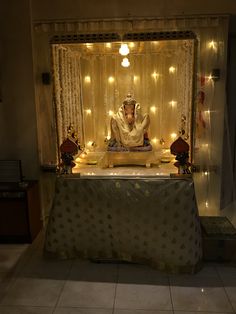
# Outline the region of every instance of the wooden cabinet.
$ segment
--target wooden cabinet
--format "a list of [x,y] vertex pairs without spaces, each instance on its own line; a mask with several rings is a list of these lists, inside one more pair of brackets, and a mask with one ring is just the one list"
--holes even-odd
[[15,183],[1,183],[0,186],[0,243],[31,243],[35,238],[41,229],[42,227],[42,223],[40,209],[40,202],[38,182],[34,181],[30,181],[19,184]]

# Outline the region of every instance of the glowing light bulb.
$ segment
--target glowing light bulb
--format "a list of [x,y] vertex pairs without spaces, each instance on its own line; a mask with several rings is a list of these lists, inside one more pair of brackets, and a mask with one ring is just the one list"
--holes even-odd
[[105,46],[107,48],[111,48],[112,47],[111,43],[106,43]]
[[160,74],[155,71],[154,71],[151,76],[156,80],[159,78]]
[[93,144],[93,142],[92,141],[88,141],[87,143],[88,144],[86,145],[91,147]]
[[210,114],[210,110],[206,110],[204,111],[206,114]]
[[177,136],[177,134],[175,133],[171,133],[170,136],[172,139],[173,141]]
[[133,77],[133,81],[136,82],[137,82],[139,77],[134,75]]
[[115,80],[113,76],[110,76],[108,79],[109,84],[110,83],[113,83]]
[[90,76],[85,76],[84,80],[86,84],[87,83],[90,83],[91,81],[91,80]]
[[110,111],[108,112],[109,116],[113,116],[114,112],[112,110],[108,110]]
[[168,103],[170,104],[172,108],[175,107],[176,107],[177,103],[178,102],[173,100]]
[[172,66],[170,67],[169,68],[169,73],[175,73],[176,69],[176,68]]
[[212,40],[212,41],[209,42],[208,45],[209,48],[215,50],[217,50],[217,43],[216,42]]
[[155,106],[151,106],[153,107],[150,107],[150,111],[153,113],[155,113],[157,108]]
[[90,110],[92,109],[87,109],[85,110],[86,114],[90,115],[92,111]]
[[213,78],[211,74],[205,78],[209,79],[208,80],[208,81],[212,81]]
[[158,141],[158,140],[156,137],[151,140],[155,145]]
[[93,44],[91,43],[86,43],[86,47],[89,49],[91,49],[93,46]]
[[201,146],[204,148],[208,148],[209,146],[209,144],[207,143],[203,143]]
[[135,43],[134,42],[130,42],[129,45],[130,48],[134,48],[135,47]]
[[119,53],[124,56],[128,55],[129,53],[129,49],[127,44],[121,44],[121,46],[119,50]]
[[130,62],[129,62],[128,58],[123,58],[122,62],[121,63],[122,66],[125,67],[129,67],[130,66]]
[[208,208],[209,206],[208,202],[206,200],[205,205],[205,207]]
[[202,287],[201,292],[204,293],[204,288],[203,289]]
[[209,172],[207,171],[205,171],[204,174],[206,176],[208,176]]

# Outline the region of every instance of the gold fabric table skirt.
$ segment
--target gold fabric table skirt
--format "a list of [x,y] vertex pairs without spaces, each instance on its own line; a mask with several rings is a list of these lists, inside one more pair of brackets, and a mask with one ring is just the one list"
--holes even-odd
[[82,178],[72,176],[58,176],[56,183],[56,193],[47,228],[45,243],[45,249],[46,253],[52,253],[64,258],[80,257],[92,259],[111,259],[149,264],[155,268],[172,272],[180,272],[191,273],[195,272],[201,263],[202,255],[201,230],[195,196],[194,185],[192,179],[156,178],[108,178],[104,177]]

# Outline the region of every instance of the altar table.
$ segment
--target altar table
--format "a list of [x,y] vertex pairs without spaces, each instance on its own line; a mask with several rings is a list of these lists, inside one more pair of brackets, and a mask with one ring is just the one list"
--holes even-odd
[[148,264],[153,267],[166,271],[192,273],[196,271],[201,263],[202,255],[201,230],[195,196],[194,185],[192,179],[152,177],[148,178],[138,177],[115,178],[99,177],[76,177],[76,175],[66,175],[57,177],[55,196],[47,228],[45,243],[45,252],[57,255],[62,258],[82,257],[90,259],[127,261]]

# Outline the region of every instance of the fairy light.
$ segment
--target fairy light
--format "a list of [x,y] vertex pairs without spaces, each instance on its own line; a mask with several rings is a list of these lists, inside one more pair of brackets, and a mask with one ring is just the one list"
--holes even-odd
[[93,46],[93,44],[91,43],[86,43],[86,47],[89,49],[91,49]]
[[90,147],[94,144],[93,143],[92,141],[88,141],[87,144],[88,147]]
[[160,74],[155,71],[150,75],[152,76],[154,80],[157,80],[159,78]]
[[133,77],[133,81],[136,83],[137,82],[139,77],[135,75]]
[[86,84],[87,83],[90,83],[91,81],[91,80],[90,76],[85,76],[84,80]]
[[172,67],[169,67],[169,73],[175,73],[176,69],[174,66],[170,66]]
[[110,76],[108,79],[109,84],[110,83],[113,83],[115,80],[113,76]]
[[172,108],[176,107],[177,103],[178,102],[173,100],[168,103],[170,104]]
[[129,45],[130,48],[134,48],[135,47],[135,43],[134,42],[130,42]]
[[105,46],[107,48],[111,48],[112,47],[111,43],[106,43]]
[[205,203],[205,207],[208,208],[209,206],[209,204],[207,200]]
[[209,174],[208,170],[207,172],[206,170],[204,173],[205,176],[208,176]]
[[171,133],[170,136],[173,141],[177,136],[177,134],[175,133]]
[[217,42],[216,42],[212,40],[212,41],[209,42],[208,45],[209,48],[215,50],[217,50]]
[[87,109],[85,110],[86,114],[90,115],[92,111],[90,110],[92,109]]
[[153,113],[156,113],[157,108],[155,106],[151,106],[153,107],[150,107],[150,111]]
[[129,54],[129,49],[127,44],[121,44],[121,46],[119,50],[119,53],[123,56],[125,56]]
[[113,116],[114,112],[111,110],[109,110],[108,114],[109,116]]
[[122,62],[121,63],[122,66],[125,67],[129,67],[130,66],[130,62],[129,62],[128,58],[123,58]]
[[151,140],[154,144],[157,144],[158,140],[156,137]]

